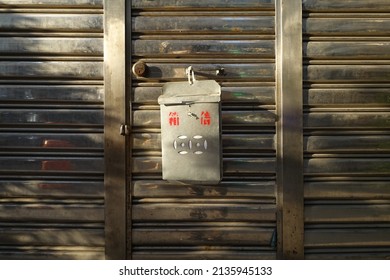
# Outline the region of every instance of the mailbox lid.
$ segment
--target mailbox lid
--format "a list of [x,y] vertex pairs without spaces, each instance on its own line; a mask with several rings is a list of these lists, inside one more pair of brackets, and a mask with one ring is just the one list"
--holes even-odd
[[221,87],[216,81],[212,80],[207,80],[203,81],[196,81],[192,84],[189,84],[189,82],[170,82],[165,84],[162,89],[162,95],[158,99],[158,103],[161,105],[177,105],[182,104],[205,103],[215,103],[221,101]]

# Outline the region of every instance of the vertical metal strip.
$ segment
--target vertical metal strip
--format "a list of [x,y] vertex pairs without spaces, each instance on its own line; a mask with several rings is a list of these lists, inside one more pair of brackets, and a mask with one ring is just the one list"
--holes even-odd
[[120,135],[120,125],[124,123],[126,119],[126,63],[125,40],[125,19],[126,13],[125,4],[126,0],[104,0],[104,7],[105,22],[104,27],[104,50],[105,72],[105,177],[104,181],[105,189],[105,233],[106,259],[126,259],[126,231],[127,227],[126,216],[126,138]]
[[304,215],[303,192],[303,116],[302,45],[302,0],[276,0],[276,35],[277,57],[277,107],[279,118],[277,125],[277,157],[278,163],[277,168],[278,228],[278,253],[280,259],[304,259]]

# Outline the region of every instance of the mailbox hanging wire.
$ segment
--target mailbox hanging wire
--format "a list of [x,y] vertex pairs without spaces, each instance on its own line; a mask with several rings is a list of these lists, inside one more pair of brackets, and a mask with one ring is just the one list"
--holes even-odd
[[188,80],[188,81],[190,85],[194,84],[194,83],[196,80],[194,71],[192,66],[188,66],[190,67],[186,68],[186,73]]

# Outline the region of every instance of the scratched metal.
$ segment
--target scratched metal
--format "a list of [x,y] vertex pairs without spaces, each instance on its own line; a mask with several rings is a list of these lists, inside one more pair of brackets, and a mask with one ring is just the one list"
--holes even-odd
[[388,190],[390,174],[389,117],[390,92],[389,87],[390,70],[389,55],[389,32],[390,2],[383,0],[364,1],[306,0],[303,3],[304,13],[304,76],[304,110],[305,139],[304,143],[305,157],[305,257],[309,259],[386,259],[389,255],[389,241],[388,237],[390,214],[389,210],[390,198]]
[[[275,111],[275,31],[274,0],[240,1],[148,1],[132,1],[132,60],[134,64],[142,60],[147,70],[141,75],[132,74],[133,86],[131,90],[132,110],[130,114],[134,132],[131,136],[132,158],[129,170],[132,174],[132,215],[131,242],[133,247],[128,257],[135,259],[177,258],[184,259],[211,259],[215,258],[230,259],[275,259],[277,250],[272,242],[275,237],[276,218],[275,183],[275,123],[277,119]],[[220,83],[222,90],[222,132],[224,179],[220,184],[211,186],[174,183],[162,180],[161,137],[160,133],[161,121],[157,100],[166,81],[186,81],[185,70],[189,65],[193,66],[196,78],[200,80],[215,80]],[[219,75],[215,74],[217,69],[225,70]]]
[[103,5],[101,0],[10,0],[0,2],[0,62],[0,206],[0,259],[104,259],[104,246],[103,125]]

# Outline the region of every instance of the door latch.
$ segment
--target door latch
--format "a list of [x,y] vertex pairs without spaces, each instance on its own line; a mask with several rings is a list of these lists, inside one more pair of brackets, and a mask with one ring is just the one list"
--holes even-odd
[[129,129],[128,125],[122,124],[120,127],[120,135],[125,136],[129,135]]

